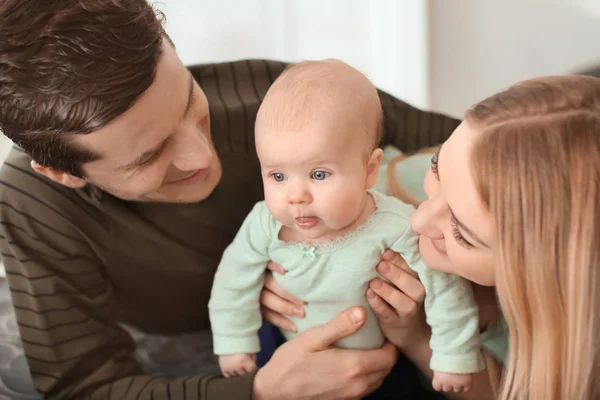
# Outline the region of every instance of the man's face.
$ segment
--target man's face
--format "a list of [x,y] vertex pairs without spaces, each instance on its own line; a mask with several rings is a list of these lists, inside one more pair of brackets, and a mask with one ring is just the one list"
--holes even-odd
[[77,135],[74,139],[75,143],[100,155],[100,159],[83,165],[86,181],[115,196],[126,200],[187,203],[201,201],[210,195],[220,180],[222,169],[211,139],[209,109],[206,97],[183,64],[170,44],[166,40],[163,44],[164,51],[158,63],[155,80],[131,108],[106,126],[87,135]]

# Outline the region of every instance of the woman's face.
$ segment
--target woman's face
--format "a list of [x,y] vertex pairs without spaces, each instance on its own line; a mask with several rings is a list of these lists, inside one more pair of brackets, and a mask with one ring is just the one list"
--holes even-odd
[[411,224],[414,230],[420,234],[419,248],[424,261],[431,268],[461,276],[480,285],[495,286],[491,245],[494,241],[490,214],[483,209],[470,172],[469,155],[477,132],[464,121],[443,145],[438,153],[432,159],[432,164],[425,178],[424,187],[428,199],[422,203],[412,217]]

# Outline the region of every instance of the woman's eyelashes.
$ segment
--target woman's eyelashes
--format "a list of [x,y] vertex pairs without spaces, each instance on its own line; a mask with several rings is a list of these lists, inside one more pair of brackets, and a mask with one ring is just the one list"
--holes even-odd
[[453,235],[456,241],[462,246],[468,249],[475,247],[467,240],[466,240],[459,230],[458,222],[452,215],[450,222],[452,230]]
[[[452,215],[450,222],[452,230],[453,235],[456,241],[462,246],[469,249],[474,247],[469,241],[464,238],[459,229],[458,222]],[[439,182],[438,162],[439,150],[431,157],[431,171]]]
[[435,176],[437,180],[439,180],[438,167],[438,162],[439,150],[432,156],[431,161],[431,170]]

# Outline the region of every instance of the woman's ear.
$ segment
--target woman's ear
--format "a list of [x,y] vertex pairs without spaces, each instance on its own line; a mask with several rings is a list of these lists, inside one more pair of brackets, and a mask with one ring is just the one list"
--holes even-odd
[[373,187],[377,182],[378,174],[382,159],[383,155],[383,151],[379,148],[376,148],[371,154],[367,166],[367,175],[365,185],[365,189],[369,189]]
[[44,176],[55,182],[60,184],[71,188],[76,189],[84,187],[88,183],[84,179],[72,175],[60,170],[53,168],[43,166],[32,160],[30,164],[32,169],[39,174]]

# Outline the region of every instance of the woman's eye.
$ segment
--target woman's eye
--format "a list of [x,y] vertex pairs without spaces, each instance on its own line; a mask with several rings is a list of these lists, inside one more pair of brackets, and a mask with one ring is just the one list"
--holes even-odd
[[438,169],[438,161],[439,149],[437,153],[432,156],[431,161],[431,169],[436,178],[439,180]]
[[323,180],[330,176],[331,174],[331,173],[323,171],[316,171],[312,173],[311,178],[317,180]]
[[285,175],[281,173],[272,173],[271,175],[276,182],[281,182],[285,180]]
[[460,232],[457,220],[453,217],[451,217],[451,222],[450,220],[453,235],[456,241],[462,246],[468,249],[475,247],[466,239],[464,237]]

